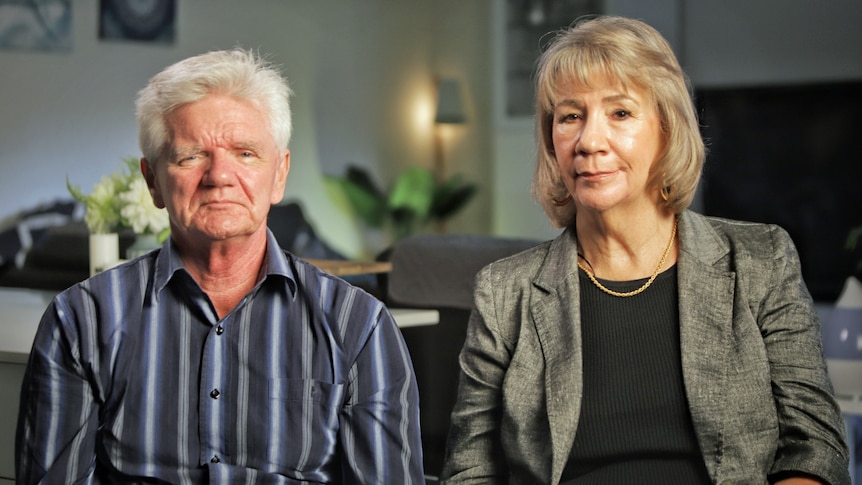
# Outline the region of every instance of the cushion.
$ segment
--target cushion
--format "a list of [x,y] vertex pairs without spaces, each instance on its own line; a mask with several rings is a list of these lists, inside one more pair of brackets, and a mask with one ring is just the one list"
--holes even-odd
[[0,267],[14,264],[18,268],[23,267],[29,250],[39,243],[46,234],[49,228],[63,225],[73,220],[82,218],[85,209],[83,205],[71,199],[69,200],[60,200],[31,209],[23,211],[6,220],[0,230]]
[[392,272],[388,275],[388,296],[390,300],[402,305],[471,309],[474,279],[480,269],[490,263],[537,245],[537,240],[509,238],[482,235],[448,234],[423,234],[411,236],[395,244],[389,258],[393,266]]
[[267,224],[282,249],[286,250],[301,258],[320,259],[335,259],[342,260],[346,258],[319,238],[310,223],[305,217],[301,206],[295,202],[272,206],[268,215]]

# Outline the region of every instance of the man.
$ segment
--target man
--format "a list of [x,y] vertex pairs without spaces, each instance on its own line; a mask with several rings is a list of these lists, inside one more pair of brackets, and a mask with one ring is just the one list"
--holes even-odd
[[353,483],[394,484],[423,483],[418,417],[418,395],[409,355],[390,314],[378,300],[281,250],[266,225],[268,209],[282,198],[289,167],[290,89],[279,73],[253,53],[237,50],[208,53],[181,61],[160,72],[139,94],[137,106],[143,172],[156,206],[168,209],[172,236],[161,249],[73,286],[55,298],[42,319],[23,384],[16,446],[18,483]]

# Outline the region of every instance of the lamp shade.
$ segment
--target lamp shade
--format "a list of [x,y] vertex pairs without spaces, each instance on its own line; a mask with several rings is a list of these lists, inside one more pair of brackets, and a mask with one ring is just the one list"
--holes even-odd
[[823,343],[829,374],[834,387],[836,396],[843,405],[842,408],[862,409],[862,283],[854,277],[848,278],[832,312],[824,323],[822,330]]
[[460,90],[460,85],[456,79],[442,79],[438,81],[437,104],[435,119],[435,123],[463,123],[466,119],[462,102]]

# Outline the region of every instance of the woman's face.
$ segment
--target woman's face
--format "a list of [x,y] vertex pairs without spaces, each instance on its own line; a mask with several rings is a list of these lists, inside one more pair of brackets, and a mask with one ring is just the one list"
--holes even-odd
[[598,212],[638,209],[644,204],[658,205],[660,196],[658,189],[648,187],[650,171],[664,150],[659,113],[646,92],[636,88],[626,90],[614,83],[598,82],[591,88],[572,86],[562,89],[554,108],[552,125],[552,141],[560,174],[579,212],[584,210]]

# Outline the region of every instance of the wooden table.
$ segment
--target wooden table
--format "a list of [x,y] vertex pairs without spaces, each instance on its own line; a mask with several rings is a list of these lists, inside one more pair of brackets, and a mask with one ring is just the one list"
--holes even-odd
[[347,276],[364,274],[385,273],[392,271],[392,262],[340,260],[305,259],[310,263],[327,272],[337,276]]

